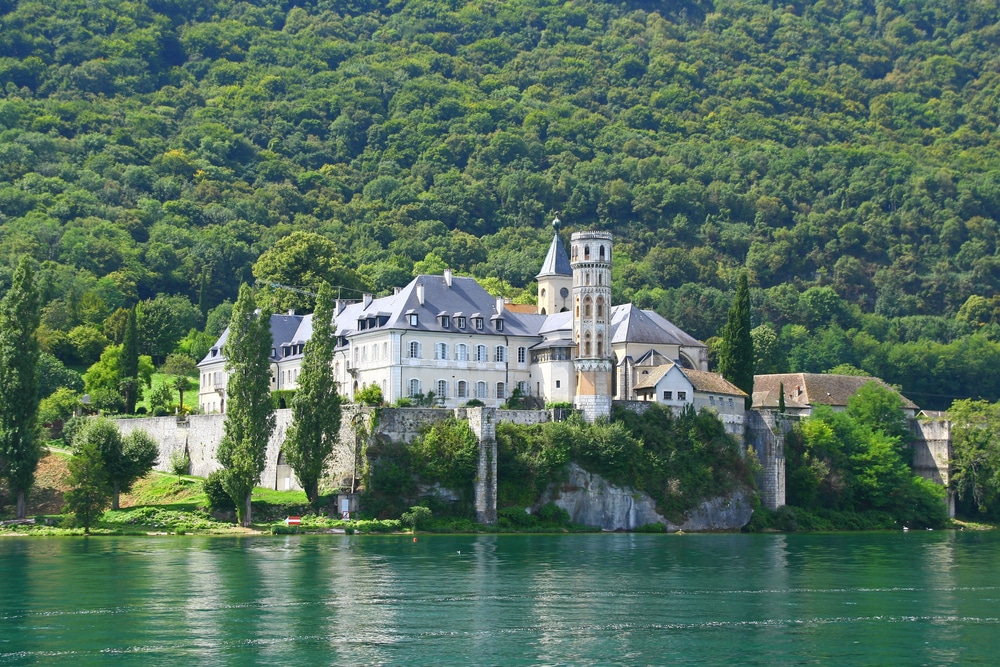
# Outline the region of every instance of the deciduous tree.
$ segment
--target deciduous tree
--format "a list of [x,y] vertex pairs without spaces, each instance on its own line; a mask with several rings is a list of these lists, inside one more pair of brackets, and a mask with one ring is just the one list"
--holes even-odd
[[317,503],[319,482],[338,437],[341,418],[340,401],[331,369],[336,341],[333,325],[334,307],[334,295],[330,286],[324,283],[320,288],[312,323],[312,335],[305,348],[299,380],[299,389],[292,400],[293,422],[283,447],[286,460],[294,471],[310,502]]
[[111,494],[107,476],[99,445],[94,442],[87,442],[82,445],[68,463],[69,475],[66,482],[73,488],[65,494],[66,509],[74,514],[77,525],[82,525],[87,535],[91,526],[107,507]]
[[233,312],[226,343],[223,348],[228,376],[226,392],[226,414],[223,437],[218,450],[218,458],[224,469],[222,480],[223,486],[235,503],[240,524],[249,527],[252,521],[251,494],[264,468],[267,443],[275,427],[275,418],[270,395],[269,354],[272,345],[269,314],[255,309],[254,292],[248,285],[242,285]]
[[100,417],[87,424],[74,440],[74,444],[78,451],[87,445],[95,445],[100,454],[112,504],[112,509],[118,510],[120,493],[129,491],[134,482],[148,473],[156,462],[159,452],[157,445],[148,434],[142,431],[135,431],[123,438],[116,424],[108,419]]

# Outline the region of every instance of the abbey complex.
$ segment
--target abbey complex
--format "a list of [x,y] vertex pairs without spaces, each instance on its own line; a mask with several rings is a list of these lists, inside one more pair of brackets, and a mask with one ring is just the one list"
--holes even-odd
[[[743,434],[744,392],[715,374],[709,372],[706,346],[653,311],[611,302],[612,234],[590,231],[573,233],[568,256],[557,230],[537,278],[537,306],[514,305],[489,295],[473,278],[455,276],[447,270],[441,275],[419,275],[393,295],[336,304],[337,353],[333,369],[342,396],[349,400],[366,385],[378,386],[388,404],[401,398],[433,395],[436,406],[455,408],[475,399],[490,407],[501,407],[515,394],[540,407],[553,403],[572,404],[589,420],[610,414],[612,400],[648,400],[675,406],[713,407],[733,433]],[[312,334],[311,315],[272,315],[272,390],[295,390],[304,347]],[[203,413],[224,412],[226,375],[222,349],[225,332],[201,363],[199,405]]]

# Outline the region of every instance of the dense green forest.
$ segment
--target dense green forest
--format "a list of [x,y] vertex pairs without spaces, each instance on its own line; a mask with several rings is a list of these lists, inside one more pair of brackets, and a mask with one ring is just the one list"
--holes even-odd
[[[157,364],[177,348],[196,357],[221,320],[212,310],[235,296],[241,281],[274,280],[307,288],[325,275],[351,288],[383,292],[421,272],[451,268],[483,278],[492,290],[528,299],[556,210],[570,229],[601,227],[617,235],[614,299],[656,309],[703,340],[721,332],[739,271],[749,270],[760,371],[825,371],[844,363],[898,384],[920,405],[942,408],[958,397],[1000,399],[1000,264],[997,213],[1000,208],[1000,7],[995,0],[632,1],[565,0],[309,0],[292,2],[208,0],[0,0],[0,289],[6,289],[20,255],[37,259],[44,306],[40,339],[55,360],[82,371],[122,336],[123,308],[138,304],[143,351]],[[255,260],[297,230],[318,234],[330,270]]]

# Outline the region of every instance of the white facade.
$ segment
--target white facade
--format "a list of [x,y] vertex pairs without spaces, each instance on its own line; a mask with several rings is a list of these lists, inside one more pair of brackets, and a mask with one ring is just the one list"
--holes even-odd
[[[620,376],[634,377],[633,363],[654,353],[700,368],[707,367],[705,346],[652,311],[643,311],[629,304],[611,307],[610,298],[610,234],[588,232],[580,236],[579,260],[571,275],[565,274],[571,264],[556,234],[538,282],[546,295],[530,313],[490,296],[474,279],[451,275],[421,275],[390,296],[337,303],[335,321],[338,342],[332,369],[340,394],[352,402],[357,391],[372,384],[380,388],[387,403],[433,392],[436,406],[457,407],[477,398],[488,407],[502,407],[517,390],[538,408],[547,403],[595,403],[608,408],[612,398],[633,398],[632,382],[615,384]],[[311,317],[291,313],[272,316],[271,390],[297,390],[303,350],[312,333]],[[199,405],[202,413],[225,412],[226,363],[221,351],[227,331],[200,363]],[[586,373],[593,373],[593,363],[603,362],[608,381],[586,377],[573,365],[586,359]],[[585,261],[586,243],[592,241],[593,261]],[[580,402],[581,386],[586,399]]]
[[745,426],[745,402],[746,394],[717,374],[683,368],[675,363],[657,367],[639,369],[640,379],[635,388],[639,400],[656,402],[678,411],[690,405],[697,411],[704,409],[714,412],[724,424],[727,432],[743,438]]

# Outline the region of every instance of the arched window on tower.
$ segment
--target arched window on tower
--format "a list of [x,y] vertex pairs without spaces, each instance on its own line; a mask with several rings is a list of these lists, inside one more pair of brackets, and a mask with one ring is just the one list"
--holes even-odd
[[601,358],[604,356],[603,343],[603,335],[599,333],[597,336],[597,357]]
[[603,297],[598,297],[596,301],[596,314],[597,318],[604,318],[604,302]]
[[591,357],[591,336],[590,332],[586,332],[584,340],[584,357]]
[[588,318],[592,317],[592,304],[589,296],[584,298],[584,317]]
[[585,246],[584,249],[584,260],[589,260],[590,258],[590,250],[589,246]]
[[604,259],[605,261],[605,248],[602,244],[599,249],[599,259],[603,261]]
[[591,284],[590,279],[590,275],[589,271],[585,273],[585,285],[588,286]]

